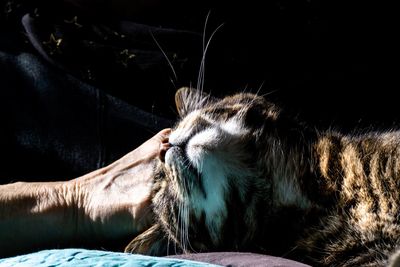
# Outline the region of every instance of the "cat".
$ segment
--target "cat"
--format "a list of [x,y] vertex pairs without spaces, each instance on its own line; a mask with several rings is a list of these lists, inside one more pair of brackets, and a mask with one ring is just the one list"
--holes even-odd
[[374,132],[355,135],[346,135],[333,131],[318,131],[299,122],[276,105],[267,101],[264,97],[249,93],[240,93],[220,99],[214,98],[195,89],[183,88],[176,92],[176,106],[181,119],[173,129],[169,137],[169,148],[157,166],[153,191],[152,206],[155,216],[153,226],[133,240],[126,248],[127,252],[155,255],[174,253],[217,251],[250,251],[287,257],[317,266],[399,266],[400,224],[400,132]]

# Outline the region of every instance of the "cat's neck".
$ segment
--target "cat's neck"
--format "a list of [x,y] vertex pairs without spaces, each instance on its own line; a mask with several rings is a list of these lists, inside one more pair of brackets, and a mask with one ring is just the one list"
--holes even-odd
[[[317,132],[310,129],[304,129],[294,124],[289,126],[286,124],[281,127],[277,127],[276,132],[271,135],[271,131],[267,137],[266,135],[268,146],[266,153],[266,165],[269,169],[266,170],[266,179],[272,182],[270,194],[272,204],[268,208],[268,214],[265,218],[266,231],[259,236],[273,240],[274,247],[268,248],[269,252],[279,255],[285,254],[292,257],[293,252],[290,248],[294,246],[306,226],[315,224],[320,216],[325,212],[313,194],[313,188],[317,187],[313,156],[313,145],[317,142],[318,138]],[[267,229],[274,229],[272,232]]]
[[328,173],[336,168],[330,165],[338,163],[338,159],[334,158],[337,154],[338,147],[342,139],[347,138],[339,133],[325,132],[319,132],[309,129],[303,129],[279,139],[271,150],[271,160],[273,167],[270,171],[273,183],[272,186],[272,196],[276,207],[293,207],[303,210],[309,210],[333,204],[335,200],[335,195],[338,177],[333,173]]
[[[301,145],[297,145],[289,149],[287,147],[279,151],[279,148],[275,156],[274,167],[271,172],[272,182],[272,195],[274,205],[279,208],[285,206],[296,207],[300,209],[307,209],[311,208],[312,204],[306,192],[304,191],[303,184],[309,172],[310,166],[310,162],[303,156],[309,152]],[[278,157],[277,154],[281,154]]]
[[274,131],[266,134],[267,148],[265,160],[265,165],[268,169],[266,171],[267,175],[266,179],[271,181],[271,195],[273,202],[273,208],[279,209],[283,207],[293,207],[304,210],[310,209],[313,205],[304,189],[305,183],[309,181],[308,177],[310,176],[313,164],[310,160],[311,150],[311,144],[315,142],[316,138],[316,132],[302,127],[294,122],[284,121],[277,125]]

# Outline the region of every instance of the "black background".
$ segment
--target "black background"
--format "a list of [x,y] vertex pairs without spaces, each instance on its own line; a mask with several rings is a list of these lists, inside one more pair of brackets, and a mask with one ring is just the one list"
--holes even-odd
[[[195,2],[178,0],[159,3],[144,12],[130,12],[123,7],[113,9],[103,8],[114,1],[63,0],[65,1],[27,1],[26,7],[18,9],[9,21],[1,25],[0,49],[10,58],[24,53],[32,54],[49,69],[40,80],[58,81],[44,91],[21,78],[21,72],[4,64],[5,68],[0,75],[2,80],[0,113],[2,122],[0,139],[4,157],[1,176],[3,181],[27,179],[68,179],[88,172],[111,162],[133,149],[155,133],[154,126],[152,131],[143,128],[140,121],[144,121],[132,107],[138,107],[154,115],[160,115],[176,121],[173,92],[181,86],[196,86],[202,52],[201,38],[189,40],[179,29],[202,34],[208,17],[205,38],[207,43],[213,31],[222,25],[211,40],[206,57],[204,90],[218,96],[244,91],[257,92],[295,114],[310,125],[320,128],[332,128],[345,132],[362,132],[368,130],[398,129],[400,118],[398,99],[399,81],[398,38],[399,34],[395,4],[364,1],[319,1],[315,0],[246,2],[210,1]],[[166,60],[161,56],[147,58],[155,65],[148,71],[138,71],[134,65],[132,70],[112,67],[115,53],[146,40],[152,44],[149,51],[160,51],[150,36],[124,44],[99,39],[92,31],[65,33],[72,43],[60,59],[54,58],[57,63],[69,63],[70,68],[66,72],[85,84],[64,83],[65,73],[45,60],[26,38],[25,29],[21,25],[21,17],[27,13],[34,14],[38,3],[42,14],[36,18],[37,32],[44,35],[38,42],[49,41],[49,33],[54,33],[60,23],[78,14],[80,23],[90,30],[92,24],[113,27],[123,20],[163,29],[173,29],[170,34],[156,35],[166,52],[184,51],[189,63],[178,71],[178,80],[173,83],[169,82],[170,71],[166,71]],[[94,97],[102,92],[116,98],[107,102],[100,126],[96,120],[85,119],[97,115],[96,98],[88,95],[80,99],[85,85],[91,86]],[[98,81],[89,81],[78,75],[86,59],[98,68]],[[79,41],[89,37],[101,47],[105,47],[104,52],[90,49],[79,51],[82,47]],[[87,51],[93,53],[86,58]]]
[[274,92],[267,97],[284,107],[302,115],[302,118],[313,124],[325,127],[336,127],[345,131],[356,129],[379,129],[396,128],[400,115],[397,93],[399,89],[398,72],[399,29],[394,4],[368,1],[332,1],[302,0],[300,1],[263,1],[219,2],[199,7],[190,7],[185,11],[174,8],[156,15],[160,24],[192,28],[202,31],[207,13],[210,12],[207,28],[206,40],[220,24],[224,24],[213,37],[207,55],[205,89],[217,94],[246,90],[263,93]]

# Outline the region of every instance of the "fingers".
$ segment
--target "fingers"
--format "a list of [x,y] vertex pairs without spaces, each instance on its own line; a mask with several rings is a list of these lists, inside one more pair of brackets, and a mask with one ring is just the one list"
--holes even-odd
[[169,136],[171,132],[171,129],[169,128],[167,128],[160,131],[160,132],[156,134],[156,136],[161,143],[167,143],[169,139]]
[[116,162],[119,165],[125,165],[125,167],[130,167],[157,159],[157,158],[163,160],[165,153],[169,147],[169,136],[172,130],[168,128],[162,130],[156,134],[151,138]]
[[158,135],[160,135],[160,136],[159,155],[158,155],[160,160],[163,161],[164,161],[166,151],[171,147],[169,141],[169,136],[171,132],[171,131],[170,127],[159,132]]
[[165,155],[167,151],[171,146],[169,142],[165,142],[160,145],[159,158],[163,163],[165,159]]

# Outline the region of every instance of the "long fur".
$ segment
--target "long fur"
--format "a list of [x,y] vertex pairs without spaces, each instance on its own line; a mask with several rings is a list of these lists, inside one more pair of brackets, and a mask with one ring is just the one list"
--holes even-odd
[[228,250],[258,252],[284,256],[319,266],[386,266],[390,261],[392,266],[398,266],[400,237],[400,133],[395,131],[384,133],[378,132],[352,136],[330,131],[321,132],[305,127],[275,105],[254,94],[242,93],[220,99],[216,99],[192,89],[184,88],[176,93],[176,106],[182,118],[173,130],[169,140],[171,147],[166,153],[165,162],[159,161],[153,192],[154,226],[134,239],[127,248],[128,252],[160,255],[176,253]]

